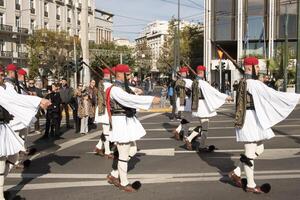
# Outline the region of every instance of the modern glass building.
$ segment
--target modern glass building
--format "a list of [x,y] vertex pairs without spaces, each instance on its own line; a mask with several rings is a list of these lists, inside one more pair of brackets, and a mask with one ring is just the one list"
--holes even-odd
[[[296,55],[297,35],[297,21],[299,13],[298,8],[299,0],[205,0],[205,12],[204,27],[205,25],[204,64],[210,69],[208,73],[211,82],[218,82],[219,78],[219,73],[215,67],[219,62],[216,46],[214,45],[219,45],[228,52],[231,57],[239,63],[241,63],[243,58],[247,55],[255,55],[263,60],[276,57],[279,51],[279,47],[283,45],[285,37],[285,30],[287,30],[288,36],[289,48],[292,54]],[[229,60],[223,60],[226,64],[226,70],[223,74],[223,80],[227,79],[232,82],[240,77],[240,74]],[[287,29],[285,27],[287,21]],[[265,64],[261,62],[263,66]]]

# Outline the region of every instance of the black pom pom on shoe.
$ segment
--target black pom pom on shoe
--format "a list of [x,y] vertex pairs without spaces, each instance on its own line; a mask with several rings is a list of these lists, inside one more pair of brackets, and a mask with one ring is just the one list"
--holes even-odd
[[265,193],[269,193],[271,189],[271,185],[268,183],[263,184],[261,187],[260,187],[263,192]]
[[35,148],[31,148],[30,150],[29,148],[28,155],[29,156],[30,156],[34,155],[37,151],[37,149]]
[[142,185],[140,181],[136,181],[132,183],[132,188],[136,189],[134,190],[139,190],[140,189]]

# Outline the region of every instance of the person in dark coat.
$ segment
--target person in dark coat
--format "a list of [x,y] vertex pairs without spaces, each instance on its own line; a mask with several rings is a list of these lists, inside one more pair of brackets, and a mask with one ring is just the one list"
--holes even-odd
[[66,124],[67,128],[73,128],[70,126],[69,119],[69,105],[72,99],[73,95],[73,90],[72,88],[68,86],[67,80],[64,77],[61,81],[61,87],[59,91],[62,102],[61,108],[61,112],[65,111],[66,120]]
[[52,88],[51,92],[47,95],[46,94],[46,99],[48,99],[50,100],[52,104],[48,107],[46,115],[46,124],[45,133],[43,137],[46,138],[49,136],[50,127],[52,129],[51,133],[55,136],[59,136],[60,130],[61,111],[60,107],[62,102],[59,91],[59,85],[55,83],[53,83],[51,87],[53,87]]

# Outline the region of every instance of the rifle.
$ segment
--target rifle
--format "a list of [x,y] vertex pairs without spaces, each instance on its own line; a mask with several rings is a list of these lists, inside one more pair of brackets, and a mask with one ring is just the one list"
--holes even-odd
[[191,72],[196,76],[198,76],[196,72],[183,60],[184,65],[188,67]]
[[94,69],[86,63],[83,61],[83,64],[93,71],[98,77],[102,79],[103,77]]
[[244,71],[234,59],[223,49],[220,45],[215,43],[216,42],[211,41],[213,45],[215,45],[219,50],[223,52],[226,56],[235,66],[240,72],[240,73],[244,73]]

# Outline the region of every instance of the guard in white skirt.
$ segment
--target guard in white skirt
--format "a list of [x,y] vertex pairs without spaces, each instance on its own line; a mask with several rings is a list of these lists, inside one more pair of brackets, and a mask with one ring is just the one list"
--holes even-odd
[[206,142],[208,134],[209,122],[209,118],[217,115],[216,110],[220,107],[226,102],[233,99],[229,96],[220,92],[214,88],[205,81],[205,74],[206,66],[197,66],[196,70],[197,72],[197,76],[192,85],[192,104],[191,108],[193,112],[192,111],[192,116],[198,118],[200,125],[193,129],[192,133],[187,137],[184,138],[184,142],[185,142],[188,150],[192,150],[192,140],[200,135],[199,148],[199,152],[210,152],[215,149],[214,145],[206,146]]
[[[264,184],[261,186],[257,186],[254,180],[254,160],[264,152],[264,141],[272,138],[275,136],[271,128],[271,127],[285,119],[293,110],[299,101],[300,95],[293,93],[286,93],[277,91],[267,86],[259,80],[255,80],[259,71],[258,59],[254,57],[248,57],[244,59],[245,74],[244,78],[240,81],[237,93],[235,125],[236,131],[237,142],[244,142],[245,154],[241,154],[240,161],[235,169],[228,174],[229,178],[239,187],[243,187],[247,192],[258,193],[267,193],[271,189],[270,184]],[[244,167],[246,177],[246,181],[242,181],[241,174],[242,167]]]
[[2,70],[0,70],[0,200],[5,200],[4,195],[3,189],[4,183],[4,179],[15,164],[18,160],[20,150],[21,151],[25,151],[24,144],[24,139],[20,138],[18,134],[13,131],[9,124],[12,119],[17,120],[25,126],[29,126],[35,117],[39,107],[46,108],[51,104],[48,100],[43,99],[34,96],[22,95],[15,92],[11,92],[3,83],[3,78],[4,74]]
[[111,118],[112,131],[109,137],[109,140],[116,143],[119,154],[117,169],[113,169],[107,177],[108,182],[118,187],[122,190],[128,192],[133,192],[139,189],[141,185],[137,182],[130,184],[127,177],[128,160],[136,154],[137,150],[135,141],[138,140],[146,134],[146,132],[135,115],[137,109],[141,109],[145,110],[149,109],[152,104],[158,104],[161,98],[148,96],[141,96],[135,95],[133,91],[128,87],[127,82],[128,77],[130,77],[130,69],[128,65],[118,64],[115,69],[116,73],[116,81],[111,87],[106,90],[107,102],[106,103],[109,115]]
[[[27,95],[29,94],[23,81],[25,80],[25,76],[27,72],[23,69],[18,70],[16,65],[12,64],[9,64],[6,68],[7,73],[7,77],[5,78],[4,83],[7,89],[5,90],[15,93],[24,94],[22,95]],[[27,136],[29,131],[29,127],[24,126],[24,124],[20,123],[21,122],[15,119],[12,119],[9,124],[12,129],[17,133],[18,133],[20,137],[24,140],[25,150],[20,152],[24,155],[32,155],[36,152],[36,148],[32,148],[28,149],[26,139],[27,141]],[[27,167],[29,166],[31,162],[29,159],[23,158],[25,160],[19,162],[17,166],[19,168]]]
[[[108,113],[106,106],[106,91],[112,84],[112,79],[110,70],[106,68],[104,69],[103,70],[103,82],[100,82],[99,86],[98,97],[98,105],[96,109],[95,123],[100,123],[102,126],[102,130],[99,141],[96,146],[94,151],[96,155],[104,156],[104,157],[108,159],[112,159],[113,157],[110,147],[109,136],[111,132],[110,127],[110,123]],[[103,150],[103,145],[104,147],[104,153]]]
[[178,115],[179,119],[181,119],[180,123],[177,128],[173,130],[173,133],[176,140],[180,140],[180,134],[182,130],[183,132],[183,138],[188,136],[189,127],[188,125],[190,122],[192,117],[191,114],[191,93],[192,85],[193,81],[191,79],[187,78],[189,71],[188,67],[185,66],[180,68],[178,73],[181,75],[175,83],[176,103],[176,112]]

